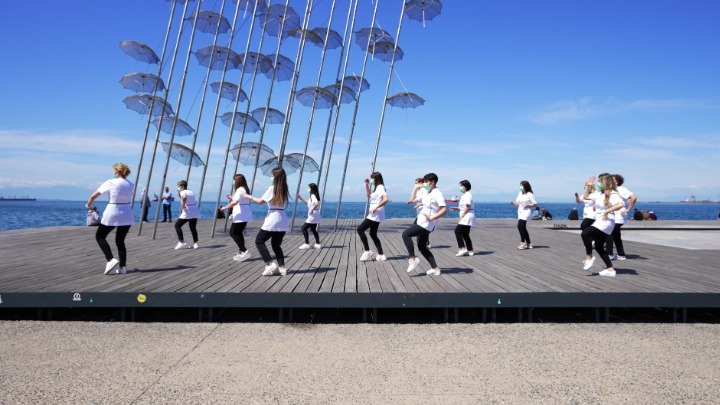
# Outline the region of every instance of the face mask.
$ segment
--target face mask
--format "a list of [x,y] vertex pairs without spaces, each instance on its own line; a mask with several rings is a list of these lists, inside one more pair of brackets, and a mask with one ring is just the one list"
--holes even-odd
[[311,193],[311,189],[308,188],[307,191],[309,193]]
[[374,185],[375,183],[374,179],[371,179],[369,182],[370,185]]
[[271,182],[275,181],[274,180],[274,176],[271,175],[270,178]]
[[431,190],[430,189],[430,185],[426,183],[424,185],[423,183],[423,188],[427,191]]
[[114,171],[113,176],[114,178],[118,178],[118,174],[115,172]]
[[597,183],[596,184],[596,189],[601,192],[605,191],[604,190],[604,188],[599,182]]
[[519,188],[521,192],[524,192],[525,190],[523,186],[520,186]]
[[459,187],[459,191],[462,193],[466,192],[465,191],[463,187]]
[[178,187],[177,186],[177,191],[180,192],[182,191],[182,188]]

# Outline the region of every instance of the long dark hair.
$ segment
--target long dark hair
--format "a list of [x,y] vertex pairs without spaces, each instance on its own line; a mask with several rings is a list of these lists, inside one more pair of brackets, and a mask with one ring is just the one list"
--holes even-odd
[[376,171],[371,174],[370,177],[374,182],[374,186],[373,191],[377,190],[378,185],[383,185],[384,187],[384,183],[383,178],[381,173]]
[[525,180],[524,180],[520,182],[520,185],[523,186],[523,194],[529,193],[533,193],[532,187],[531,186],[529,182]]
[[246,179],[244,175],[239,173],[234,176],[234,188],[235,192],[238,188],[242,187],[244,188],[246,193],[250,192],[249,191],[249,188],[247,184]]
[[274,195],[270,202],[272,205],[279,206],[284,206],[288,204],[289,198],[289,190],[288,190],[286,173],[282,167],[276,167],[272,171],[274,190]]
[[310,194],[315,196],[319,202],[320,199],[319,190],[317,185],[315,183],[311,183],[307,186],[310,188]]

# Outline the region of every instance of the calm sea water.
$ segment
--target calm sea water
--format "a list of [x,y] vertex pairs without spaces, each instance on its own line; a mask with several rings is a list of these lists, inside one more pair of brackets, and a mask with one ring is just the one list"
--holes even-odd
[[[6,201],[0,202],[0,230],[4,230],[58,226],[86,226],[86,210],[83,201],[67,201],[41,200],[33,202],[14,202]],[[716,220],[720,211],[720,204],[640,203],[635,207],[648,211],[653,210],[660,220]],[[476,203],[475,211],[477,218],[516,218],[516,208],[506,203]],[[577,207],[581,214],[582,208],[579,204],[559,203],[540,203],[553,215],[555,220],[565,220],[573,207]],[[392,202],[386,205],[386,218],[412,218],[416,213],[406,203]],[[340,219],[363,218],[365,202],[344,202],[341,207]],[[322,218],[335,219],[337,202],[326,202]],[[214,213],[215,203],[202,203],[201,211],[203,218],[211,218]],[[266,215],[266,206],[252,204],[254,218],[261,219]],[[303,223],[308,210],[305,205],[298,204],[296,223]],[[175,220],[180,204],[176,201],[173,205],[173,215]],[[156,205],[153,203],[149,215],[150,221],[154,219]],[[96,203],[100,212],[104,210],[106,203],[98,200]],[[135,207],[136,220],[139,220],[140,212],[139,203]],[[291,217],[293,201],[287,211]],[[455,217],[457,213],[448,213],[448,217]],[[450,207],[457,203],[449,203]]]

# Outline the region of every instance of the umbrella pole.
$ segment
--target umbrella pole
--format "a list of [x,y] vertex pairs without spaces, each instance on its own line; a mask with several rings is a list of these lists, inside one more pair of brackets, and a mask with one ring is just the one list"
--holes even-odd
[[[192,50],[200,8],[204,0],[197,0],[197,5],[191,31],[185,63],[182,72],[178,97],[175,114],[176,119],[174,120],[170,138],[170,152],[172,152],[173,143],[177,127],[177,117],[179,117],[187,74],[190,58],[191,58]],[[168,168],[170,163],[171,153],[168,153],[165,164],[160,189],[160,194],[164,191]],[[152,239],[156,238],[159,217],[161,206],[161,204],[157,204],[153,228]],[[187,164],[192,164],[193,156],[191,156],[191,161]],[[190,151],[194,154],[194,150]]]
[[[202,118],[205,99],[210,78],[213,53],[206,73],[201,100],[199,107],[198,115],[195,128],[195,132],[191,149],[195,150],[196,143]],[[221,24],[220,25],[221,20],[219,19],[215,31],[212,46],[212,50],[216,47]],[[209,163],[210,150],[212,143],[212,133],[209,138],[208,151],[206,155],[205,164],[204,166],[206,169]],[[200,190],[198,194],[198,207],[201,207],[202,191],[204,183],[204,178],[203,178],[200,185]],[[228,52],[226,56],[221,83],[224,81],[224,74],[227,68],[230,52]],[[223,0],[220,8],[219,15],[222,16],[226,4],[226,0]],[[185,179],[188,183],[192,166],[192,165],[188,165],[187,173]],[[230,39],[232,41],[232,30]],[[219,94],[223,91],[220,88]],[[231,49],[229,45],[227,49]]]
[[[165,86],[165,93],[163,99],[163,101],[167,102],[176,60],[180,42],[184,29],[184,23],[189,2],[186,1],[184,5],[175,44],[173,55],[171,61],[170,68]],[[152,154],[145,187],[149,190],[150,183],[156,155],[159,142],[160,130],[162,127],[162,122],[157,129],[154,142]],[[141,235],[143,224],[141,220],[138,229],[138,235]],[[172,149],[172,145],[170,145],[170,152]],[[163,113],[165,112],[163,106]]]
[[[391,81],[394,70],[395,56],[396,56],[402,25],[404,13],[404,3],[401,9],[400,18],[395,39],[394,47],[389,70],[385,93],[383,100],[375,148],[371,168],[371,172],[375,172],[376,161],[378,153],[385,113]],[[365,212],[368,208],[369,200],[366,199]]]
[[[136,187],[133,189],[133,193],[131,201],[131,209],[134,208],[136,190],[139,179],[149,132],[150,124],[152,120],[152,111],[154,107],[154,97],[151,101],[150,108],[148,112],[148,119],[146,125],[138,166],[136,171],[135,182]],[[166,31],[165,38],[158,66],[158,73],[157,75],[158,79],[155,84],[152,95],[156,97],[156,94],[162,71],[163,63],[171,30],[175,9],[177,3],[173,1]]]
[[[357,7],[359,0],[354,0],[352,15],[350,19],[350,29],[346,28],[343,48],[347,50],[343,63],[342,74],[340,81],[340,97],[337,97],[336,104],[336,111],[334,119],[333,128],[329,145],[329,150],[327,156],[326,173],[322,189],[322,195],[319,203],[321,214],[324,203],[329,171],[336,132],[340,114],[341,102],[341,93],[344,88],[344,83],[347,71],[347,66],[351,52],[352,34],[356,19]],[[328,123],[328,131],[330,128],[330,120],[333,118],[331,113]],[[328,134],[326,131],[326,144],[327,142]]]
[[[251,24],[248,33],[248,38],[246,42],[245,52],[243,58],[234,107],[234,112],[236,112],[239,102],[245,70],[245,67],[254,29],[255,17],[259,0],[254,2]],[[230,147],[232,140],[233,131],[235,123],[235,113],[232,118],[228,137],[218,191],[216,206],[220,206],[220,202],[221,198]],[[221,92],[219,92],[216,105],[211,132],[211,138],[214,132],[221,100]],[[217,215],[214,215],[211,231],[211,239],[215,236],[217,221]],[[251,100],[256,70],[254,68],[253,79],[249,96],[247,101],[249,106]],[[233,23],[233,31],[236,24],[237,17],[241,2],[237,2],[235,15]],[[260,47],[262,46],[263,37],[261,32]],[[242,127],[244,132],[247,119]],[[230,45],[235,34],[230,37]],[[203,174],[203,182],[205,177],[205,171]],[[208,148],[208,156],[210,152],[210,148]],[[223,72],[223,81],[225,76]],[[227,222],[225,228],[227,228]]]
[[[309,143],[314,115],[316,109],[318,93],[316,93],[311,108],[308,127],[300,170],[295,196],[299,194],[304,171],[305,159]],[[327,43],[331,29],[336,2],[336,0],[333,0],[330,11],[330,15],[320,58],[318,74],[315,86],[317,89],[320,85],[323,70],[324,60],[327,48]],[[294,225],[296,216],[298,201],[296,197],[294,202],[290,232],[294,231]]]
[[[360,85],[358,88],[356,99],[349,137],[341,183],[341,185],[336,214],[334,229],[337,230],[338,223],[341,206],[346,174],[352,142],[353,135],[355,127],[356,119],[359,107],[362,88],[362,84],[367,63],[368,56],[370,52],[368,47],[366,47],[364,55],[363,64],[360,77]],[[371,22],[371,31],[374,27],[377,10],[380,0],[376,0]]]

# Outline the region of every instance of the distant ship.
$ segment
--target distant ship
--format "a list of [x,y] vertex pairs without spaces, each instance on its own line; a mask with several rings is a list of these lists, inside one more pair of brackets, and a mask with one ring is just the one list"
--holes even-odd
[[691,194],[689,197],[682,201],[680,202],[682,203],[695,204],[707,204],[712,203],[714,202],[708,199],[704,200],[697,200],[695,195]]
[[446,197],[445,202],[459,202],[459,200],[458,195],[457,197],[456,195],[451,198],[447,198]]
[[156,194],[154,194],[153,199],[152,197],[151,201],[156,202],[158,201],[158,195]]
[[0,196],[0,201],[36,201],[36,198],[32,198],[27,196],[21,197],[11,196],[13,197],[8,197]]

